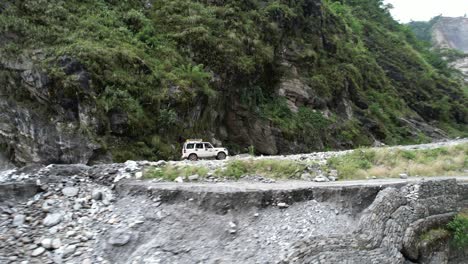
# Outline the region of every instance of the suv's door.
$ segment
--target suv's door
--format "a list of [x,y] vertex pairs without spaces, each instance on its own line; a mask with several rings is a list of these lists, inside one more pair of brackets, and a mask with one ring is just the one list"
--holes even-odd
[[196,153],[198,157],[206,157],[205,149],[204,148],[204,144],[202,143],[196,143],[195,148],[195,153]]
[[206,157],[212,157],[216,156],[216,154],[213,147],[210,143],[206,143],[206,142],[204,143],[205,149]]

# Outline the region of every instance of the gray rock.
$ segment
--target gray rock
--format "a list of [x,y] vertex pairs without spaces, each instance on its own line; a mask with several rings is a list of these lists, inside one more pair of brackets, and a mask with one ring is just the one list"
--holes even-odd
[[290,206],[286,203],[282,202],[278,203],[277,205],[280,209],[284,209],[289,207]]
[[92,193],[92,199],[96,200],[97,201],[102,200],[103,198],[103,193],[99,190],[94,190]]
[[62,244],[60,239],[58,238],[54,239],[53,239],[51,244],[51,248],[53,249],[57,249],[61,247]]
[[18,214],[20,215],[15,215],[13,219],[13,226],[14,226],[18,227],[23,225],[25,221],[25,215],[24,215]]
[[66,196],[70,197],[74,197],[78,195],[79,189],[75,187],[65,187],[62,191],[62,193]]
[[33,251],[31,254],[31,256],[36,257],[41,255],[45,252],[45,248],[41,247],[39,247],[34,250]]
[[46,238],[41,241],[41,246],[46,249],[50,249],[54,248],[52,246],[52,239],[48,238]]
[[399,177],[402,179],[408,179],[408,174],[404,173],[400,174],[399,173]]
[[178,177],[174,180],[174,181],[178,183],[183,183],[184,181],[184,177],[180,176]]
[[65,258],[72,255],[76,250],[76,245],[70,245],[66,246],[63,250],[63,257]]
[[45,212],[49,212],[53,207],[54,201],[52,200],[45,200],[42,205],[42,210]]
[[316,182],[326,182],[330,181],[328,178],[323,175],[319,175],[315,177],[314,180]]
[[188,180],[191,181],[197,181],[199,179],[199,175],[197,174],[189,176],[188,175]]
[[44,220],[43,221],[44,226],[49,227],[55,226],[61,222],[63,217],[62,214],[58,213],[53,213],[55,214],[48,214]]
[[109,239],[108,238],[108,243],[114,246],[123,246],[127,244],[130,240],[131,238],[131,233],[123,231],[117,231],[113,233],[112,233]]
[[137,179],[141,179],[143,176],[143,172],[136,172],[135,175],[136,180]]

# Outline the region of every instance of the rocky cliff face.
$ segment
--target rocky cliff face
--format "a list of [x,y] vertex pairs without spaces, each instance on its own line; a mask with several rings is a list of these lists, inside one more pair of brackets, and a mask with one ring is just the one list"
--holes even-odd
[[4,157],[16,164],[83,163],[90,164],[109,160],[179,158],[180,144],[186,138],[198,137],[228,146],[232,152],[242,152],[252,145],[258,154],[281,154],[386,143],[390,144],[414,142],[447,137],[447,132],[437,127],[448,128],[449,132],[465,131],[468,116],[461,84],[443,73],[443,66],[429,64],[423,52],[390,16],[379,1],[366,0],[364,10],[353,1],[298,0],[294,1],[176,1],[102,1],[98,4],[68,1],[53,5],[43,5],[41,1],[18,2],[9,0],[0,5],[0,20],[4,26],[0,30],[0,148]]
[[[14,60],[9,60],[5,58],[0,59],[1,82],[0,111],[0,142],[4,150],[3,157],[18,164],[27,164],[36,163],[40,164],[61,163],[88,163],[93,160],[101,147],[84,132],[94,133],[98,130],[92,107],[82,102],[74,96],[69,97],[56,90],[52,79],[44,72],[39,69],[36,62],[33,58],[21,57]],[[84,89],[89,86],[90,80],[77,62],[64,57],[61,61],[64,71],[77,79]],[[40,58],[40,53],[33,56]]]

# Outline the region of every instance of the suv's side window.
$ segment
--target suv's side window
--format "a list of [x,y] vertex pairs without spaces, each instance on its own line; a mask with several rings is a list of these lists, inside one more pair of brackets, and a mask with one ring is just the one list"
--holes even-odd
[[212,144],[206,143],[204,143],[205,147],[205,148],[209,149],[214,148],[210,145]]
[[196,145],[196,149],[203,149],[203,144],[201,143],[197,143]]
[[186,145],[186,149],[194,149],[194,145],[196,144],[190,143],[192,144],[188,144]]

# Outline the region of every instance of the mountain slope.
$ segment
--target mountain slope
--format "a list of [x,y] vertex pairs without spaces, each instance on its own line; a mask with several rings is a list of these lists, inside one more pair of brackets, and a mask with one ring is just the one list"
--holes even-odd
[[466,131],[467,117],[466,95],[462,92],[462,85],[437,58],[419,43],[409,29],[392,20],[381,0],[322,1],[318,0],[268,1],[245,0],[190,1],[186,0],[130,1],[58,1],[53,4],[43,0],[28,1],[7,1],[0,5],[0,133],[0,147],[15,163],[90,163],[111,160],[173,158],[179,155],[179,143],[188,137],[199,137],[216,142],[222,142],[235,152],[251,146],[259,153],[266,154],[301,152],[332,148],[346,148],[383,142],[390,144],[421,141]]

